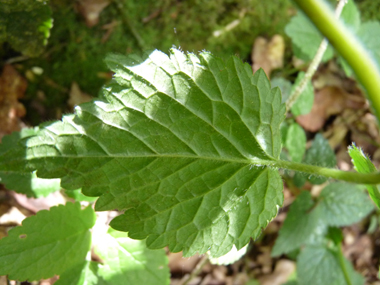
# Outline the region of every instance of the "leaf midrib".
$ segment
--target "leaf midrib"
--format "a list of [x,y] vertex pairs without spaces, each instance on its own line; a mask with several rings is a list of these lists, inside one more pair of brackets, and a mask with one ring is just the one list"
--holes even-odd
[[[62,155],[42,156],[40,157],[34,156],[29,159],[25,157],[28,161],[52,158],[72,158],[76,159],[85,158],[110,158],[108,159],[117,158],[124,158],[128,159],[139,158],[166,158],[191,159],[210,160],[222,162],[243,164],[261,166],[265,166],[272,165],[279,160],[272,159],[274,160],[267,160],[256,158],[247,158],[243,159],[237,158],[215,157],[209,156],[189,155],[169,154],[157,154],[135,155],[123,155],[119,154],[105,155],[100,155],[96,154],[92,155],[74,155],[60,154]],[[42,146],[41,145],[34,147],[38,148]],[[28,149],[34,148],[33,146]]]

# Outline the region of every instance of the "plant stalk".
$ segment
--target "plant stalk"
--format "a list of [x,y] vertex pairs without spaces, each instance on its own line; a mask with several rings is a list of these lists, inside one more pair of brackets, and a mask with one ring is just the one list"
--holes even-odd
[[341,22],[337,20],[333,12],[324,0],[294,0],[303,11],[315,25],[318,29],[328,40],[353,69],[359,81],[367,91],[367,95],[374,113],[380,123],[380,70],[376,62],[372,59],[370,54],[364,47],[354,34]]
[[352,172],[318,166],[299,163],[294,162],[290,161],[278,160],[258,160],[260,161],[253,160],[252,163],[253,166],[261,165],[262,166],[269,166],[277,168],[281,168],[305,173],[310,175],[319,176],[336,179],[359,184],[380,184],[380,173],[364,173]]
[[345,262],[343,253],[342,248],[342,244],[340,243],[336,246],[338,247],[338,251],[337,253],[340,267],[341,267],[345,281],[346,281],[347,285],[352,285],[352,284],[348,271],[348,269]]

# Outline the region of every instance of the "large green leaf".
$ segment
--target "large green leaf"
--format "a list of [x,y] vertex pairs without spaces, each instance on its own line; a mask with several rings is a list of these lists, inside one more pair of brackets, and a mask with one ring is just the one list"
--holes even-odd
[[82,210],[79,203],[68,203],[65,205],[60,205],[56,207],[52,207],[49,211],[44,210],[38,212],[36,216],[32,216],[24,220],[21,226],[11,229],[8,236],[0,240],[0,275],[8,275],[11,280],[37,280],[49,278],[55,275],[59,275],[69,268],[83,261],[90,248],[91,242],[91,234],[89,230],[95,224],[95,214],[91,207]]
[[0,0],[0,43],[5,41],[9,42],[14,49],[28,56],[37,56],[42,52],[44,47],[47,43],[47,38],[49,37],[53,22],[50,8],[47,4],[48,1],[24,0]]
[[199,57],[172,49],[169,57],[161,52],[155,51],[143,58],[112,55],[107,58],[107,63],[115,73],[115,78],[103,91],[103,99],[82,105],[76,109],[76,116],[65,116],[63,121],[44,125],[38,135],[20,141],[19,146],[5,151],[0,161],[0,170],[27,171],[38,170],[38,176],[46,178],[61,178],[63,188],[74,190],[80,188],[87,196],[100,196],[96,204],[96,210],[108,210],[117,208],[126,212],[112,221],[111,226],[116,229],[129,232],[129,236],[134,239],[145,239],[149,248],[161,248],[168,245],[171,251],[184,251],[185,255],[211,250],[211,255],[220,256],[228,252],[234,244],[239,249],[248,243],[251,237],[255,238],[276,214],[283,200],[282,181],[277,171],[260,165],[260,160],[278,160],[281,148],[280,124],[286,114],[279,88],[271,89],[269,81],[262,70],[252,75],[251,67],[234,57],[225,62],[207,52],[202,52]]

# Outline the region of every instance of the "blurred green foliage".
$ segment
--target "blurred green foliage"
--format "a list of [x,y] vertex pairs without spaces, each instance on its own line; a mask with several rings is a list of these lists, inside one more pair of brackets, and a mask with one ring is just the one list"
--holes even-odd
[[[54,24],[46,49],[40,57],[30,59],[21,63],[19,70],[30,75],[34,67],[42,67],[43,75],[34,74],[28,77],[29,85],[25,104],[27,108],[33,102],[43,106],[44,112],[36,112],[36,108],[27,112],[27,121],[36,125],[42,120],[60,118],[62,113],[71,112],[67,106],[71,83],[77,82],[81,90],[94,96],[110,76],[103,60],[107,53],[114,52],[126,54],[143,50],[159,49],[165,51],[174,45],[186,51],[195,52],[207,50],[221,57],[233,54],[237,55],[244,60],[248,60],[254,40],[258,36],[270,37],[276,34],[284,35],[284,28],[296,11],[291,1],[229,0],[142,0],[136,1],[114,0],[101,12],[98,24],[91,28],[87,27],[83,18],[79,13],[75,2],[70,0],[49,0]],[[380,13],[373,7],[377,1],[365,0],[359,2],[359,8],[368,9],[368,13]],[[4,59],[8,60],[7,56],[16,56],[3,45],[3,49],[0,53]],[[287,56],[291,57],[290,41],[287,40]],[[0,8],[5,7],[4,3],[14,0],[0,0]],[[45,95],[37,98],[41,91]],[[4,32],[0,29],[0,39]],[[30,1],[23,0],[18,3]]]
[[0,0],[0,43],[7,42],[11,45],[13,49],[19,51],[28,56],[37,56],[41,54],[49,36],[50,29],[52,26],[51,10],[48,4],[48,1],[24,0]]

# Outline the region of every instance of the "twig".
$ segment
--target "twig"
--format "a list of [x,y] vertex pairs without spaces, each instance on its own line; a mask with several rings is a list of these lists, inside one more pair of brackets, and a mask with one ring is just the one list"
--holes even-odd
[[189,274],[185,275],[180,281],[178,285],[186,285],[194,278],[199,275],[205,265],[207,264],[208,260],[208,255],[205,254],[202,258],[197,264],[193,271]]
[[[297,100],[303,91],[306,86],[308,82],[312,77],[316,71],[328,46],[328,41],[325,37],[321,43],[319,47],[315,56],[309,66],[305,75],[300,83],[297,87],[289,97],[286,103],[286,108],[288,112],[292,106]],[[336,18],[339,18],[344,6],[347,2],[347,0],[340,0],[335,11],[335,14]]]

